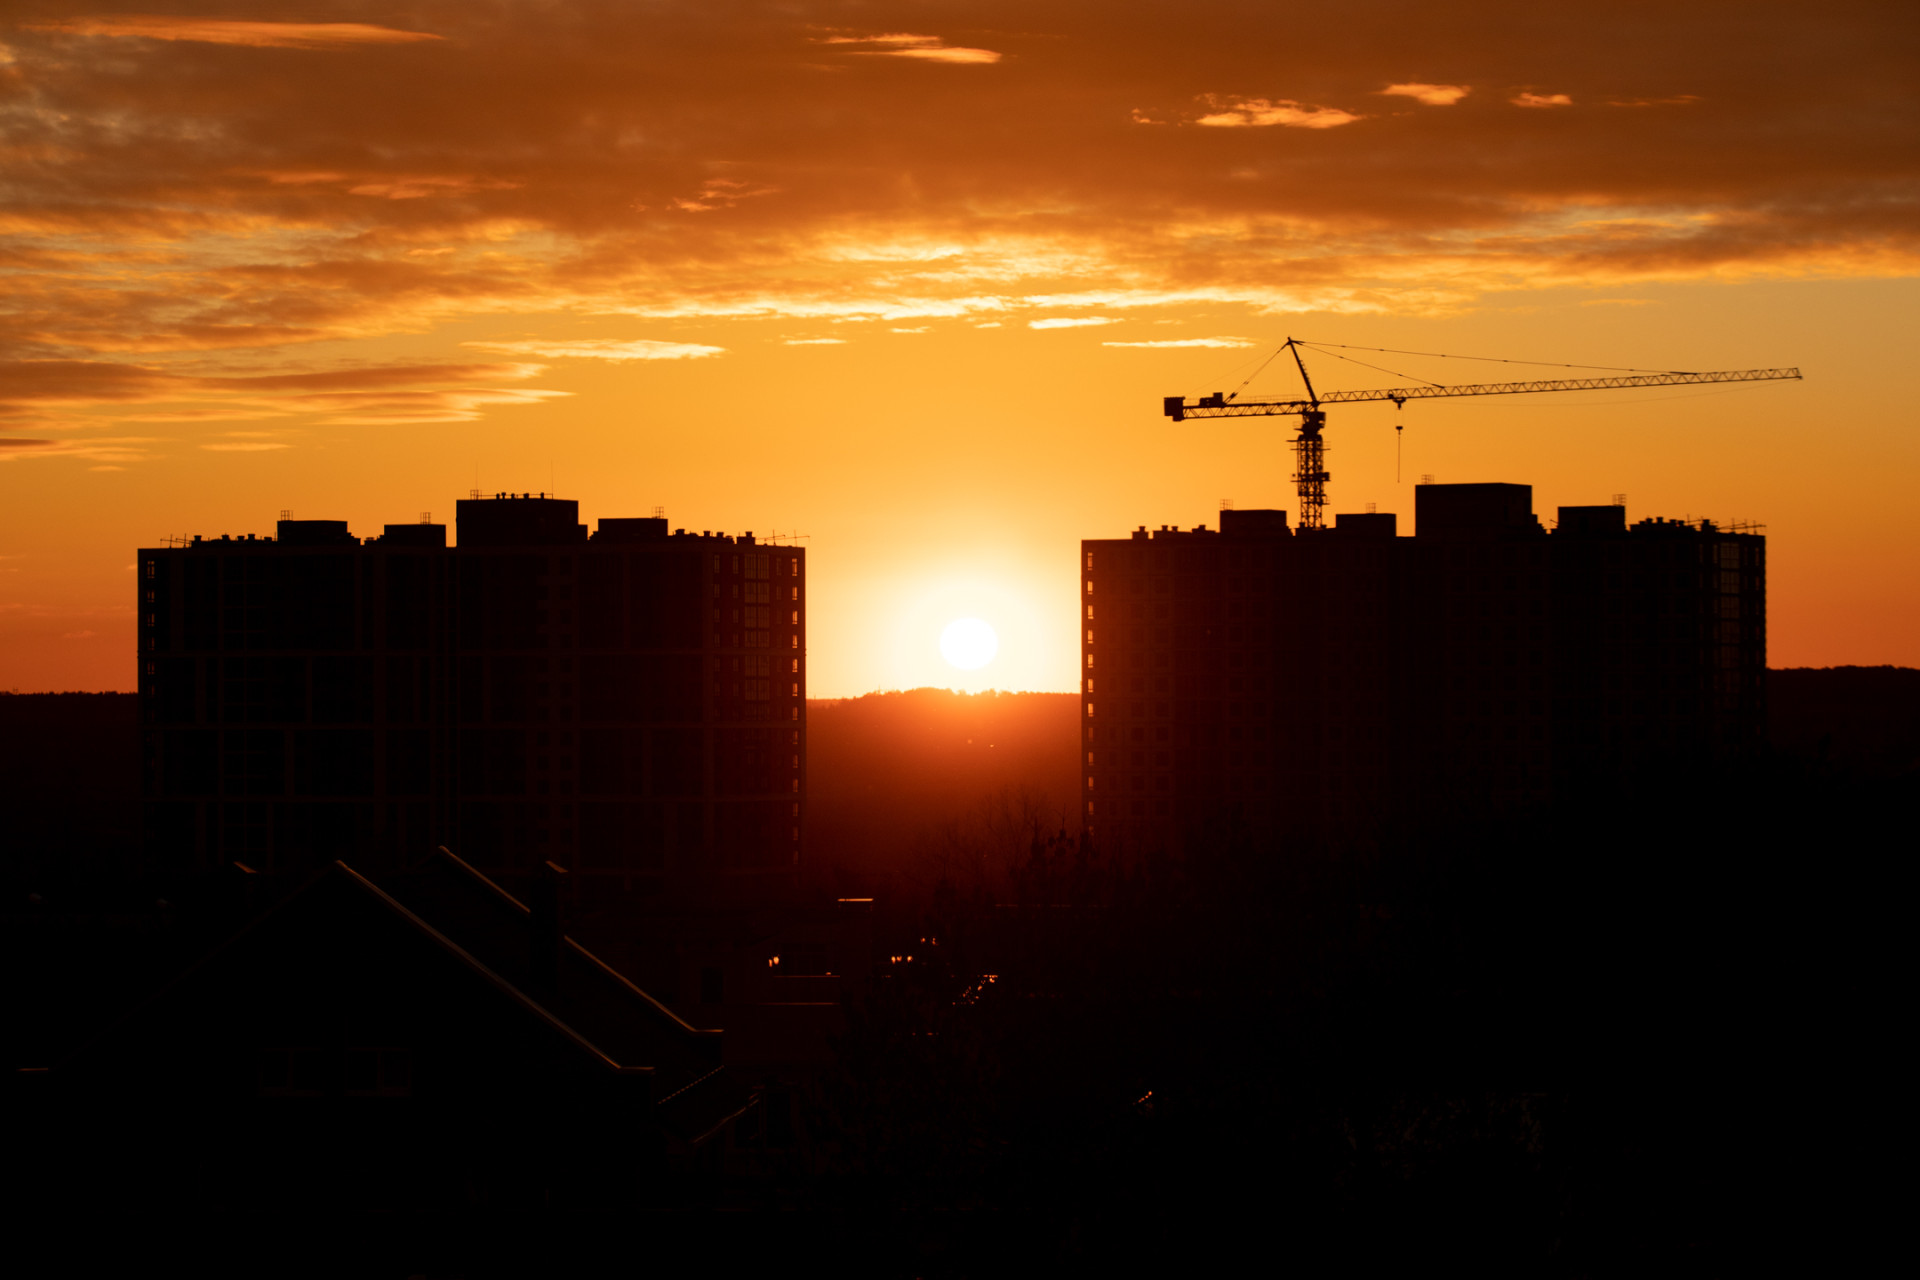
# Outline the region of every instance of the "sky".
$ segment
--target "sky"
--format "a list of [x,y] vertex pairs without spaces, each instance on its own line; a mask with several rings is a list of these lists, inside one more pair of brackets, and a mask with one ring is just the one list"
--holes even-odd
[[[1289,335],[1348,348],[1310,358],[1321,389],[1531,377],[1531,369],[1350,348],[1656,369],[1802,368],[1805,381],[1411,404],[1368,404],[1329,413],[1330,509],[1411,512],[1415,480],[1530,482],[1538,514],[1627,494],[1628,514],[1761,521],[1770,536],[1769,665],[1920,664],[1920,537],[1909,509],[1920,462],[1907,369],[1920,308],[1920,18],[1904,3],[1513,4],[1025,3],[233,3],[124,12],[14,0],[0,29],[0,690],[134,688],[134,549],[172,535],[269,532],[278,513],[347,520],[361,536],[452,509],[472,489],[573,496],[587,521],[665,511],[673,527],[799,538],[810,560],[810,694],[924,686],[1075,689],[1079,539],[1215,522],[1220,505],[1294,507],[1285,420],[1167,421],[1161,397],[1235,388]],[[971,673],[940,658],[940,630],[966,615],[996,628],[999,655]],[[1298,377],[1275,362],[1248,392],[1293,395]]]

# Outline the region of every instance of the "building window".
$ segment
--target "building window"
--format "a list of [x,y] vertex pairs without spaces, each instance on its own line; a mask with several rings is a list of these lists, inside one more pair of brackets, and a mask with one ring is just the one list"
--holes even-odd
[[376,1048],[348,1048],[345,1054],[345,1090],[351,1096],[409,1096],[412,1092],[411,1053],[403,1048],[380,1047]]
[[257,1063],[257,1088],[262,1095],[287,1097],[323,1095],[327,1081],[327,1053],[319,1048],[272,1048],[260,1051]]

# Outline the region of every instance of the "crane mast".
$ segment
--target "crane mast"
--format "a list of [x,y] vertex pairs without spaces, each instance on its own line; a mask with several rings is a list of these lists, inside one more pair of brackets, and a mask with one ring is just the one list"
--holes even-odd
[[1301,426],[1293,442],[1296,464],[1294,478],[1300,503],[1300,528],[1324,529],[1325,488],[1330,476],[1325,465],[1323,433],[1326,420],[1323,404],[1391,401],[1398,407],[1410,400],[1473,396],[1801,379],[1797,367],[1706,372],[1672,372],[1589,378],[1553,379],[1475,384],[1440,385],[1316,393],[1295,339],[1288,338],[1283,348],[1291,352],[1308,393],[1306,399],[1243,399],[1218,392],[1193,400],[1177,396],[1164,398],[1164,414],[1177,422],[1191,418],[1286,415],[1299,416]]

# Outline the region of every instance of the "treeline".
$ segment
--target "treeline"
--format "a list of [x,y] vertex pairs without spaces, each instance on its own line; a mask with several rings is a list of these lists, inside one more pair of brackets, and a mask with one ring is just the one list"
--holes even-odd
[[1005,894],[1028,859],[1034,834],[1077,837],[1080,829],[1079,702],[1074,694],[988,692],[975,695],[925,688],[809,704],[807,856],[816,885],[839,896],[903,896],[922,899],[944,880],[974,893]]

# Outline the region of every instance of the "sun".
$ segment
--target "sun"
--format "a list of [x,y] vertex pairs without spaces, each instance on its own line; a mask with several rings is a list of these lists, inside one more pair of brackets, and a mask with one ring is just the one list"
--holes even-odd
[[976,670],[990,663],[998,653],[999,639],[993,628],[981,619],[969,617],[953,620],[943,630],[939,643],[940,651],[949,663],[956,667],[967,670]]

